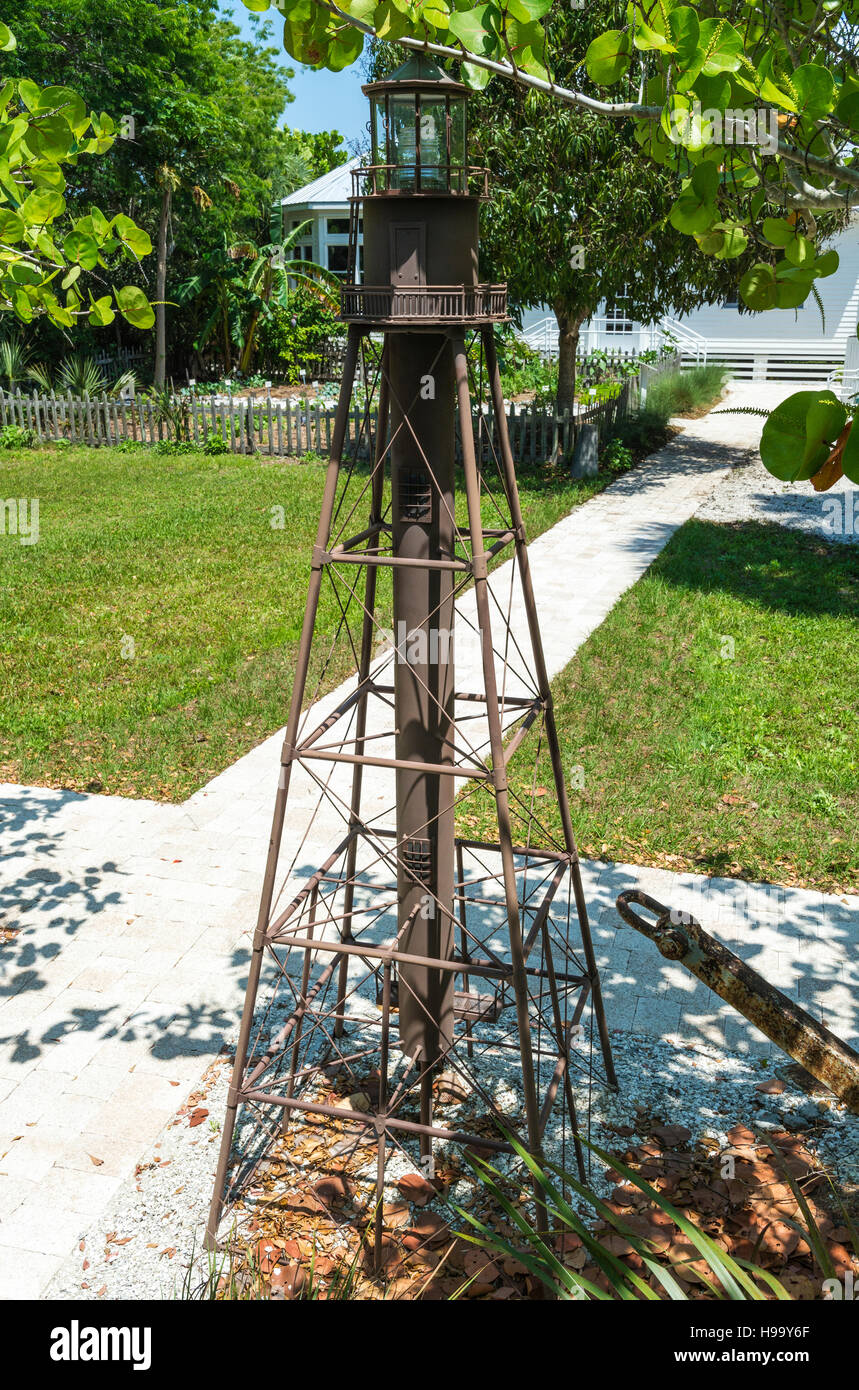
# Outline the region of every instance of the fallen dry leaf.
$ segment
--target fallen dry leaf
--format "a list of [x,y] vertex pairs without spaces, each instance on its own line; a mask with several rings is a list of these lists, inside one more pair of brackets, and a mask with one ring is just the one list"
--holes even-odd
[[852,420],[847,422],[830,453],[818,471],[812,476],[811,480],[814,490],[819,492],[826,491],[834,485],[843,475],[842,457],[851,431]]
[[407,1200],[420,1207],[424,1206],[438,1195],[436,1188],[420,1174],[406,1174],[397,1184],[399,1190]]
[[314,1185],[314,1192],[325,1203],[337,1203],[349,1200],[351,1193],[351,1188],[348,1180],[343,1174],[331,1174],[323,1178]]

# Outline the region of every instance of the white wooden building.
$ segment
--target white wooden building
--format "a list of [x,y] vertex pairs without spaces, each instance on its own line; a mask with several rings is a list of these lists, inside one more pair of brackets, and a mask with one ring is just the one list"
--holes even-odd
[[283,234],[287,234],[309,220],[310,224],[300,242],[296,254],[312,261],[345,278],[348,268],[349,201],[352,171],[360,165],[362,159],[355,157],[280,200]]
[[[581,329],[580,354],[597,347],[630,355],[674,341],[687,363],[707,361],[727,364],[734,376],[757,380],[792,380],[825,381],[841,371],[859,371],[859,340],[855,334],[859,317],[859,220],[831,241],[841,260],[836,274],[816,282],[824,310],[824,320],[814,299],[798,310],[773,310],[758,314],[739,313],[736,300],[710,305],[679,319],[665,318],[647,326],[629,318],[622,299],[599,306],[598,314]],[[306,236],[300,241],[300,254],[345,277],[347,270],[348,226],[352,171],[363,161],[358,156],[280,200],[284,233],[309,220]],[[557,353],[558,325],[548,306],[522,312],[523,335],[534,348],[551,355]]]
[[[597,315],[581,328],[580,351],[583,355],[594,348],[635,353],[675,339],[686,363],[706,361],[726,364],[736,377],[758,380],[793,380],[824,381],[843,371],[854,373],[859,369],[859,222],[855,221],[830,243],[840,256],[837,273],[815,283],[823,306],[823,317],[813,297],[797,310],[771,310],[756,314],[739,313],[737,300],[705,306],[679,319],[664,318],[652,325],[643,325],[627,316],[622,298],[610,305],[601,304]],[[542,352],[557,353],[557,324],[550,310],[545,306],[523,313],[523,333],[528,342]]]

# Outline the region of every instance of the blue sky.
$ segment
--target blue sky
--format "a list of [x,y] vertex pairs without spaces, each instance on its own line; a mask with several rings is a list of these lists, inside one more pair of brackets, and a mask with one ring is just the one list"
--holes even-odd
[[[289,126],[313,132],[338,129],[348,145],[360,136],[369,114],[366,99],[360,91],[361,79],[360,64],[339,73],[317,71],[299,66],[284,51],[283,63],[295,69],[295,77],[289,85],[296,99],[287,107],[285,121]],[[248,38],[254,38],[253,17],[240,0],[221,0],[221,9],[230,15]],[[274,7],[259,18],[268,19],[274,30],[274,36],[269,42],[278,49],[282,49],[282,19]]]

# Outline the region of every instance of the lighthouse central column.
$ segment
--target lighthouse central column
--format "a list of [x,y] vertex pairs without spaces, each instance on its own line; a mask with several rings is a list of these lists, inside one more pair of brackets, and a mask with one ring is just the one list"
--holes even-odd
[[[393,555],[418,561],[450,559],[455,551],[454,500],[455,388],[452,351],[448,339],[436,333],[409,332],[389,335]],[[454,764],[454,571],[416,566],[394,567],[395,699],[396,758],[429,765]],[[398,912],[401,951],[443,959],[453,955],[454,827],[454,776],[433,771],[397,769]],[[399,969],[399,1030],[404,1053],[431,1065],[442,1055],[453,1035],[453,972],[408,965]]]

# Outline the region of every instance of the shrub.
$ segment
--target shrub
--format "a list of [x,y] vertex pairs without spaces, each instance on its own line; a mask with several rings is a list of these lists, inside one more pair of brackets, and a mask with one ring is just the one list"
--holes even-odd
[[647,408],[663,416],[666,421],[673,415],[692,411],[708,406],[719,398],[727,372],[725,368],[713,364],[682,371],[673,371],[658,377],[649,385],[647,393]]
[[202,453],[213,456],[222,455],[230,452],[230,446],[219,431],[209,431],[202,446]]
[[616,431],[615,440],[629,451],[635,459],[640,459],[666,443],[670,435],[667,422],[668,415],[659,410],[652,410],[648,399],[647,405],[633,415],[621,422]]
[[[75,352],[64,357],[56,373],[56,390],[76,396],[94,396],[105,394],[116,396],[137,384],[135,372],[130,369],[122,373],[112,382],[92,356]],[[29,372],[44,390],[52,389],[48,369],[44,365]]]
[[633,466],[634,458],[632,450],[617,437],[610,440],[603,452],[600,462],[602,467],[610,471],[619,472],[625,471]]
[[507,398],[533,391],[538,403],[552,403],[557,390],[557,361],[545,359],[520,338],[509,327],[496,334],[496,345],[503,395]]
[[324,305],[307,290],[298,289],[290,297],[288,307],[275,306],[268,318],[261,322],[258,332],[259,351],[268,371],[293,383],[299,382],[302,367],[311,375],[318,373],[329,345],[345,341],[346,329],[336,313]]
[[9,449],[30,448],[36,444],[36,437],[33,430],[12,424],[0,429],[0,447]]
[[173,439],[171,440],[161,440],[152,445],[153,452],[160,454],[174,455],[179,454],[186,454],[198,452],[198,446],[188,439]]

